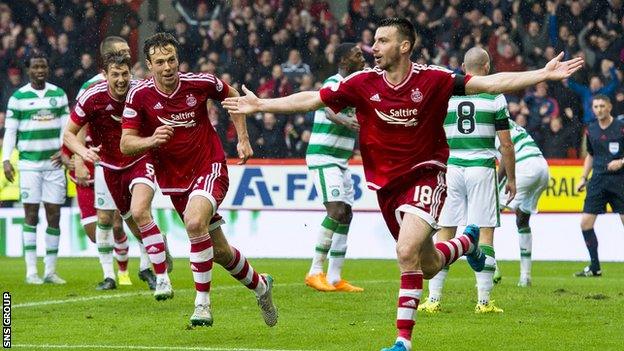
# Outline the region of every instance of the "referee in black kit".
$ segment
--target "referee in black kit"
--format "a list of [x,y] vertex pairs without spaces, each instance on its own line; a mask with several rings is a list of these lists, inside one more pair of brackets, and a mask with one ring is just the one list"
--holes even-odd
[[[587,184],[587,194],[585,199],[581,221],[581,228],[590,257],[591,264],[575,274],[576,277],[598,277],[602,275],[598,254],[598,242],[594,229],[594,224],[598,215],[606,212],[606,204],[609,203],[614,211],[620,215],[620,218],[624,224],[624,122],[614,119],[611,115],[612,105],[609,97],[602,95],[595,95],[592,102],[592,109],[597,119],[589,125],[586,133],[588,154],[585,158],[582,177],[577,191],[582,191]],[[591,178],[588,182],[587,178],[593,167],[593,173]]]

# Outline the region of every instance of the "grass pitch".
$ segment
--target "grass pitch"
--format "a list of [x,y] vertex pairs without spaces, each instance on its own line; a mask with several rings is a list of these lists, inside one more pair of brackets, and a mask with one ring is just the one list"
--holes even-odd
[[[271,273],[276,279],[274,297],[280,313],[279,324],[271,329],[264,325],[253,294],[233,279],[218,265],[213,271],[212,308],[215,322],[213,327],[191,328],[188,322],[193,307],[194,293],[192,278],[187,259],[177,259],[172,277],[175,293],[173,300],[157,303],[136,276],[138,259],[131,259],[130,268],[134,285],[107,292],[94,291],[95,284],[102,279],[97,258],[59,258],[59,275],[69,282],[64,286],[29,286],[24,283],[25,268],[22,258],[0,258],[0,289],[12,294],[12,348],[38,350],[204,350],[208,351],[253,350],[377,350],[391,344],[395,337],[396,298],[398,291],[398,270],[395,261],[377,260],[347,260],[344,277],[366,289],[362,294],[321,293],[304,286],[303,279],[309,266],[309,260],[251,259],[258,271]],[[532,288],[517,288],[519,262],[500,262],[504,280],[493,290],[492,297],[505,312],[499,315],[474,315],[476,296],[474,275],[465,262],[459,261],[451,268],[443,298],[443,312],[436,315],[418,314],[414,336],[414,350],[624,350],[624,263],[605,263],[602,278],[572,278],[572,272],[582,269],[583,263],[559,262],[535,262]]]

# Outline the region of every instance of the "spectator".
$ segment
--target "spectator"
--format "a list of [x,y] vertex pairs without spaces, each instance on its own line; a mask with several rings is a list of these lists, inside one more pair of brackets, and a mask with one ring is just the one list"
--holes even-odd
[[560,118],[552,118],[549,124],[545,125],[545,130],[543,134],[544,136],[542,146],[542,151],[545,158],[568,158],[568,150],[570,146],[570,135],[563,128],[562,122]]
[[288,79],[290,83],[297,87],[301,82],[301,77],[307,74],[311,74],[310,66],[302,61],[300,52],[296,49],[292,49],[289,53],[287,62],[281,64],[282,69],[283,73]]
[[271,97],[269,98],[283,97],[289,95],[293,93],[293,88],[286,77],[283,73],[281,66],[277,64],[273,66],[272,73],[272,78],[258,88],[258,96],[263,97]]
[[591,108],[593,97],[598,94],[609,96],[610,98],[614,98],[614,94],[620,85],[620,79],[612,61],[607,61],[606,65],[609,71],[609,80],[606,86],[603,82],[603,79],[598,75],[593,75],[590,77],[589,86],[578,83],[575,79],[571,78],[564,82],[571,90],[577,94],[582,101],[583,109],[583,123],[588,124],[596,119]]
[[523,102],[527,107],[529,112],[528,116],[527,131],[536,139],[541,139],[537,134],[542,127],[542,125],[548,125],[551,120],[559,116],[559,106],[557,102],[554,98],[548,96],[548,86],[546,82],[542,82],[537,84],[534,92],[528,94],[524,97]]
[[288,151],[283,127],[283,123],[278,123],[276,116],[271,113],[264,113],[262,117],[262,124],[260,130],[260,137],[256,140],[254,149],[255,153],[264,158],[284,158],[288,156]]

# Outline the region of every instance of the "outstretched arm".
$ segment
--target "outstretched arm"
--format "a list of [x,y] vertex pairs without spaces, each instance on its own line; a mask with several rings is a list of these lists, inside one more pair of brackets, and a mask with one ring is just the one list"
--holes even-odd
[[230,113],[239,114],[249,114],[259,112],[269,112],[279,114],[288,114],[311,111],[318,109],[324,106],[318,91],[309,91],[296,93],[285,97],[269,99],[260,99],[243,85],[242,89],[245,95],[240,97],[228,97],[222,103],[223,107],[227,109]]
[[547,80],[562,80],[567,78],[582,67],[583,63],[583,58],[576,58],[562,62],[563,52],[546,64],[544,68],[536,70],[521,72],[504,72],[486,76],[473,76],[466,84],[466,94],[471,95],[481,93],[499,94],[521,90]]

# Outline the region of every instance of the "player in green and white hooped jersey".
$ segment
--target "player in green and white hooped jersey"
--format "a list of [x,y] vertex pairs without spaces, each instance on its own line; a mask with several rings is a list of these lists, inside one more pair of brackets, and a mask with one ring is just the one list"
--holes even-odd
[[[456,234],[457,226],[475,224],[480,227],[479,245],[486,257],[484,270],[475,273],[478,293],[478,303],[475,309],[475,313],[503,312],[490,301],[490,293],[493,287],[493,276],[496,265],[493,237],[495,227],[499,227],[499,204],[495,165],[496,159],[495,139],[498,135],[502,145],[501,150],[509,179],[506,188],[511,200],[515,194],[515,177],[513,144],[510,137],[507,104],[503,95],[481,94],[461,97],[454,96],[449,101],[448,110],[444,126],[450,150],[446,179],[447,183],[447,196],[438,222],[442,228],[437,235],[437,241],[451,240]],[[472,48],[466,53],[462,67],[467,74],[473,76],[487,75],[490,69],[489,56],[486,51],[480,48]],[[445,268],[429,281],[429,299],[418,309],[430,312],[439,311],[443,284],[449,269]]]
[[[352,216],[351,206],[354,200],[353,184],[348,167],[348,160],[352,155],[359,126],[352,110],[334,114],[328,107],[315,112],[314,123],[306,155],[306,162],[315,180],[316,189],[325,206],[327,214],[322,223],[311,267],[305,279],[305,284],[319,291],[332,291],[359,292],[364,290],[352,285],[341,277],[341,273],[347,249],[347,236]],[[353,43],[342,43],[336,48],[335,59],[339,67],[338,73],[324,80],[323,87],[337,85],[340,80],[354,72],[363,69],[365,62],[360,48]],[[329,253],[329,260],[327,274],[324,273],[324,263]]]
[[[56,274],[56,265],[60,232],[59,226],[60,206],[65,202],[66,186],[65,172],[62,167],[60,153],[62,141],[62,129],[68,118],[68,103],[66,94],[61,88],[46,82],[49,72],[48,59],[42,52],[35,52],[26,62],[30,82],[16,91],[8,100],[5,137],[3,144],[3,168],[7,180],[14,181],[15,173],[9,158],[16,145],[19,152],[20,189],[21,197],[25,212],[25,218],[23,228],[23,241],[27,275],[26,282],[30,284],[40,284],[45,283],[62,284],[66,282]],[[47,224],[45,241],[46,245],[45,272],[43,281],[37,274],[36,232],[40,202],[44,202]]]
[[[537,145],[525,129],[518,125],[514,121],[510,121],[510,132],[515,151],[516,166],[516,179],[517,193],[511,202],[504,206],[516,212],[516,223],[519,235],[520,257],[520,278],[517,286],[526,287],[531,285],[531,267],[532,235],[529,223],[531,214],[537,212],[537,204],[541,195],[548,185],[549,177],[548,165]],[[505,199],[505,195],[502,190],[506,181],[505,160],[501,160],[500,166],[498,171],[499,185],[501,199]],[[502,277],[498,266],[493,280],[497,283]],[[497,138],[497,147],[500,142]]]

